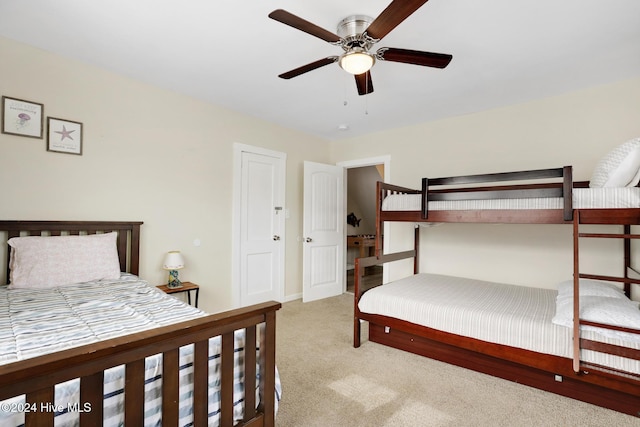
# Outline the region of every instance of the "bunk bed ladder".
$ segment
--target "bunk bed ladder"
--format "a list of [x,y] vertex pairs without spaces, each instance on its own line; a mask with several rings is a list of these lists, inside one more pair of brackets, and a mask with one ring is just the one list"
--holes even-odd
[[[580,225],[586,223],[591,224],[592,222],[588,220],[585,222],[581,221],[581,211],[576,209],[573,218],[573,262],[574,266],[573,283],[573,295],[579,295],[579,279],[588,279],[612,282],[622,283],[624,291],[627,297],[630,297],[631,291],[631,283],[640,284],[640,280],[629,277],[629,270],[631,267],[631,239],[640,239],[640,234],[631,234],[631,225],[627,224],[614,224],[623,226],[623,233],[588,233],[580,231]],[[579,256],[579,244],[581,238],[587,238],[624,239],[624,272],[623,277],[580,273]],[[580,311],[579,302],[579,298],[573,298],[573,369],[577,374],[580,370],[580,352],[581,348],[580,325],[603,326],[607,326],[592,322],[580,319],[579,315]],[[591,347],[590,345],[589,349],[599,351],[597,346]],[[606,222],[595,222],[599,224],[613,224]],[[624,328],[617,328],[623,331]]]

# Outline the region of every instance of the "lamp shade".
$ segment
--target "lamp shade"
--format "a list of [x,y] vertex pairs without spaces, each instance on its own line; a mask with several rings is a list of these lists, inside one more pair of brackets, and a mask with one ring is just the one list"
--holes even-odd
[[163,264],[163,269],[168,270],[176,270],[184,268],[184,260],[180,252],[181,251],[171,251],[166,254]]
[[358,75],[369,71],[375,61],[374,56],[361,49],[354,49],[344,54],[340,57],[339,64],[344,70],[351,74]]

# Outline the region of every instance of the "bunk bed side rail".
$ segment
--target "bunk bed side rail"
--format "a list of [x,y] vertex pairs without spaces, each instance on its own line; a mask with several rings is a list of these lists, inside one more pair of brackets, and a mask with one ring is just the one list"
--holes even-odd
[[483,174],[471,175],[439,178],[429,179],[430,185],[454,185],[475,184],[489,182],[496,182],[528,180],[563,177],[564,168],[553,168],[551,169],[546,169],[523,171]]
[[[566,166],[561,168],[546,169],[512,172],[461,176],[430,179],[431,178],[422,178],[422,220],[428,220],[428,201],[454,200],[475,200],[498,199],[563,197],[563,217],[565,221],[573,220],[572,181],[572,166]],[[522,184],[476,187],[467,187],[443,189],[434,189],[430,187],[490,183],[510,181],[516,182],[521,181],[547,179],[562,178],[561,182],[538,184]]]

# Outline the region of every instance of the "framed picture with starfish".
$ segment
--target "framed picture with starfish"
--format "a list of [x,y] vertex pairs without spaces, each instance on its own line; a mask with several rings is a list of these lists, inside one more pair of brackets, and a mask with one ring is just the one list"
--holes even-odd
[[48,136],[47,151],[66,153],[71,154],[82,155],[83,129],[83,123],[57,118],[47,117]]

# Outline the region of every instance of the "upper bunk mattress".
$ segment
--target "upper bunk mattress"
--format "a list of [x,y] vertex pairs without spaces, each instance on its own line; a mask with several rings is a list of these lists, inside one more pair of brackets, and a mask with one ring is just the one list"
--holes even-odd
[[[357,306],[364,313],[383,315],[446,332],[490,342],[568,358],[572,358],[572,329],[552,323],[556,308],[556,290],[504,284],[435,274],[417,274],[372,289],[364,293]],[[586,350],[582,350],[582,360],[640,374],[640,362]],[[595,332],[583,331],[581,337],[640,349],[640,342],[630,343],[614,338],[604,337]]]
[[[524,210],[547,209],[563,209],[563,199],[555,196],[546,198],[498,199],[478,200],[436,201],[429,201],[428,210]],[[613,188],[573,188],[573,209],[579,209],[640,208],[640,187],[635,187]],[[420,211],[422,194],[393,194],[384,198],[382,205],[382,211]]]

